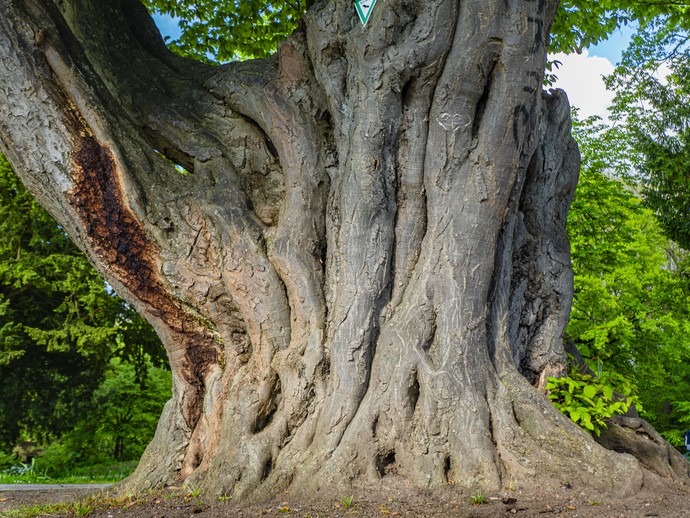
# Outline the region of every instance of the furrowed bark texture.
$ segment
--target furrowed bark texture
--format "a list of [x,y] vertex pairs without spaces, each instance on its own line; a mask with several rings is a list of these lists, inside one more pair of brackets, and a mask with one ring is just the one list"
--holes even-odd
[[360,25],[350,0],[316,2],[302,26],[270,59],[210,67],[170,55],[142,6],[135,0],[0,1],[0,135],[5,152],[29,188],[60,221],[114,287],[154,324],[168,351],[175,384],[156,435],[127,486],[141,488],[186,482],[213,492],[260,498],[289,488],[296,491],[374,480],[396,473],[423,487],[454,483],[463,488],[494,490],[510,483],[558,487],[564,480],[604,491],[628,492],[662,477],[688,478],[678,462],[671,471],[639,462],[623,447],[605,450],[554,409],[541,392],[546,377],[564,372],[565,358],[561,335],[570,311],[572,280],[564,225],[579,166],[579,154],[570,133],[569,107],[563,91],[542,92],[548,30],[558,2],[551,0],[388,1],[378,4],[366,29]]

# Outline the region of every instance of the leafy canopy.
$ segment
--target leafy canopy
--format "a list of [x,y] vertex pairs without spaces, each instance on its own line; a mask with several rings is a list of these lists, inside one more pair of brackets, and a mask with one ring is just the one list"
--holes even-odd
[[690,2],[681,0],[562,0],[552,28],[551,52],[571,53],[596,44],[606,39],[619,27],[634,22],[645,23],[664,15],[669,26],[688,29],[690,25]]
[[[216,1],[212,0],[141,0],[150,11],[165,14],[177,18],[182,34],[178,40],[170,41],[169,45],[178,53],[201,60],[223,62],[258,57],[264,57],[274,52],[282,41],[297,28],[309,4],[309,0],[281,0],[277,1],[237,0]],[[552,28],[551,51],[556,52],[572,52],[603,41],[620,26],[635,21],[646,21],[661,15],[669,15],[669,23],[686,28],[690,27],[688,2],[675,0],[563,0],[561,4]],[[354,24],[355,13],[353,0],[352,4]]]
[[0,448],[13,446],[22,435],[43,441],[57,437],[68,431],[89,406],[92,392],[99,386],[111,357],[119,357],[136,366],[137,378],[142,382],[146,379],[147,357],[159,364],[165,363],[164,352],[153,330],[131,307],[115,296],[58,224],[34,201],[13,172],[4,157],[0,156],[0,381]]
[[166,14],[177,19],[182,33],[179,39],[168,43],[172,49],[182,55],[206,61],[224,62],[270,55],[289,34],[296,29],[306,9],[305,0],[291,0],[262,2],[249,0],[216,1],[212,0],[188,1],[160,0],[143,0],[144,5],[151,11]]
[[616,90],[613,113],[615,119],[628,135],[627,153],[643,191],[646,205],[654,211],[667,234],[684,247],[690,248],[690,37],[687,31],[677,30],[663,18],[646,25],[639,30],[615,72],[607,81],[609,88]]
[[575,124],[575,134],[582,148],[583,162],[580,179],[568,218],[568,232],[571,242],[575,287],[572,313],[566,332],[594,371],[601,370],[604,377],[620,393],[638,393],[643,410],[643,416],[669,440],[678,446],[684,429],[682,408],[690,402],[690,346],[687,341],[690,331],[690,287],[685,271],[687,253],[667,238],[654,216],[630,187],[608,176],[615,171],[611,164],[623,167],[626,145],[613,137],[625,134],[605,132],[601,125],[590,121]]

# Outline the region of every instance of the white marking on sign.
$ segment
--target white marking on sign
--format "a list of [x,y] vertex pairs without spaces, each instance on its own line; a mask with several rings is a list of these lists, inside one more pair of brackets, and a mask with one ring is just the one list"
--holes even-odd
[[366,26],[368,20],[372,12],[377,0],[355,0],[355,4],[356,10],[358,14],[363,25]]

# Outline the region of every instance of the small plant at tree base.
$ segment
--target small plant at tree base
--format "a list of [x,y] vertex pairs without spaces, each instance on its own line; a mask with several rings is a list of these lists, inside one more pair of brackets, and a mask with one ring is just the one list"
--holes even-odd
[[80,503],[75,504],[73,511],[76,516],[87,516],[93,513],[94,509],[93,505],[86,503]]
[[470,499],[470,503],[473,505],[480,505],[486,503],[486,499],[482,492],[480,491],[472,496]]
[[573,370],[569,376],[558,378],[550,377],[545,388],[548,392],[548,399],[563,413],[584,429],[599,436],[602,429],[606,429],[605,419],[618,415],[625,414],[633,403],[637,401],[637,396],[630,396],[623,399],[614,397],[614,390],[612,386],[588,374],[582,374]]
[[353,504],[354,497],[351,495],[352,496],[345,497],[341,499],[341,503],[344,509],[349,509]]

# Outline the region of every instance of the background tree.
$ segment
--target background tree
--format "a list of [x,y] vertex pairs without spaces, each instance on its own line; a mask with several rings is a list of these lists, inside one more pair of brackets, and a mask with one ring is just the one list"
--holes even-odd
[[608,80],[608,86],[616,91],[613,114],[628,135],[628,154],[636,181],[641,184],[646,204],[653,209],[668,236],[686,248],[690,248],[690,44],[687,26],[680,26],[665,18],[645,24],[635,36],[616,71]]
[[687,254],[665,236],[651,209],[643,208],[643,202],[628,185],[606,175],[615,172],[615,165],[623,166],[626,160],[616,160],[627,147],[627,141],[612,141],[613,133],[595,120],[577,124],[576,136],[581,146],[583,160],[580,178],[568,219],[568,234],[571,242],[575,289],[572,312],[566,332],[567,339],[573,340],[592,370],[599,373],[620,393],[634,393],[639,396],[644,417],[665,437],[678,447],[682,445],[687,418],[682,409],[690,398],[690,349],[686,340],[690,330],[690,291],[680,263]]
[[[654,267],[645,274],[633,266],[634,274],[648,286],[644,291],[638,291],[647,301],[648,312],[643,314],[641,307],[624,343],[646,344],[642,350],[630,350],[626,368],[620,370],[632,374],[632,380],[639,384],[643,401],[646,405],[645,415],[676,445],[682,444],[682,433],[687,427],[687,346],[675,337],[686,335],[684,324],[687,317],[687,253],[682,249],[690,247],[690,186],[688,145],[690,113],[688,109],[690,71],[690,47],[688,43],[688,17],[662,17],[645,20],[612,76],[607,79],[607,86],[616,91],[613,109],[614,126],[598,132],[594,145],[607,144],[608,152],[598,155],[598,170],[622,179],[640,191],[644,206],[652,210],[666,236],[678,243],[666,243],[663,260],[659,240],[656,264],[665,266],[663,270]],[[646,238],[661,239],[655,228],[648,228],[637,242],[644,243]],[[637,214],[645,213],[638,207]],[[622,315],[621,321],[630,322]]]
[[115,296],[58,224],[32,198],[20,183],[4,157],[0,154],[0,380],[0,447],[10,451],[21,437],[43,442],[59,438],[90,412],[92,395],[104,378],[106,368],[111,357],[122,357],[137,367],[137,378],[146,379],[146,357],[160,365],[165,361],[164,353],[151,327],[129,306]]
[[170,398],[170,371],[149,364],[143,386],[132,365],[123,362],[118,358],[113,358],[106,367],[104,379],[91,395],[84,413],[73,422],[71,428],[61,438],[45,447],[42,456],[34,461],[34,471],[52,476],[98,466],[116,465],[122,468],[124,461],[138,461],[154,433],[162,408]]
[[170,398],[170,373],[162,369],[153,367],[143,386],[135,375],[135,371],[116,359],[110,364],[105,380],[94,393],[92,400],[94,411],[88,418],[81,421],[77,431],[79,435],[98,447],[104,455],[117,460],[138,460],[154,433],[160,413],[164,405]]
[[634,490],[659,477],[687,480],[687,465],[664,443],[645,443],[644,451],[671,461],[662,469],[600,447],[552,407],[538,387],[566,366],[561,337],[573,296],[565,220],[579,165],[565,94],[541,92],[549,34],[558,1],[402,1],[379,4],[366,28],[359,24],[351,0],[314,3],[297,29],[272,57],[216,67],[170,54],[140,2],[1,0],[0,28],[1,141],[17,171],[117,290],[152,322],[167,348],[173,375],[173,398],[165,407],[156,435],[129,483],[139,488],[185,481],[213,492],[257,497],[290,488],[300,490],[380,478],[393,471],[422,487],[456,482],[461,488],[495,490],[510,479],[555,488],[568,481],[603,490]]

